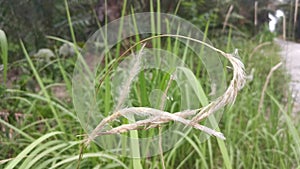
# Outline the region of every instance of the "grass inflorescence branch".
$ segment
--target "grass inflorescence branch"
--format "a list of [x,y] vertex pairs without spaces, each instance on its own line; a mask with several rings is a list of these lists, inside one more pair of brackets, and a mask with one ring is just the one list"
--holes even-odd
[[[184,125],[189,126],[202,131],[210,135],[216,136],[221,139],[225,139],[223,134],[207,127],[199,124],[200,121],[202,121],[215,112],[219,110],[225,106],[229,104],[233,104],[236,98],[238,91],[244,87],[246,80],[245,71],[244,65],[239,58],[237,50],[232,54],[226,53],[221,50],[214,47],[209,44],[199,40],[193,38],[180,35],[163,34],[161,35],[153,36],[142,40],[132,46],[121,55],[117,60],[117,61],[123,57],[137,45],[145,42],[154,38],[167,37],[181,38],[196,42],[201,44],[211,49],[220,54],[224,57],[231,63],[233,71],[233,77],[229,85],[224,94],[219,97],[214,101],[207,105],[201,108],[193,110],[187,110],[179,112],[173,113],[168,112],[157,109],[146,107],[131,107],[117,110],[109,116],[103,119],[91,133],[90,133],[85,141],[86,145],[87,145],[93,140],[97,137],[102,135],[122,133],[127,132],[131,130],[148,129],[159,126],[158,125],[172,121],[184,124]],[[104,126],[122,116],[126,116],[129,115],[141,115],[149,117],[143,120],[135,121],[134,123],[121,125],[106,131],[103,131]],[[187,119],[191,117],[193,118],[191,120]],[[109,71],[104,75],[106,76]],[[139,52],[140,55],[143,52]]]

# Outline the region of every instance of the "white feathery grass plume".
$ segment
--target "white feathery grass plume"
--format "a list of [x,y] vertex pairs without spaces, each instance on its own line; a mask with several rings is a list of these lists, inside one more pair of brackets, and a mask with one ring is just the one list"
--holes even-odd
[[[229,60],[233,68],[233,77],[229,85],[224,94],[217,98],[217,99],[206,106],[205,107],[193,110],[187,110],[180,112],[175,113],[171,113],[156,109],[152,108],[144,107],[134,107],[126,108],[118,110],[111,115],[103,119],[92,132],[88,136],[85,143],[88,144],[97,137],[102,135],[109,134],[113,134],[126,132],[131,130],[146,129],[152,128],[164,123],[172,121],[178,122],[191,127],[195,128],[204,132],[210,135],[213,135],[221,139],[225,139],[224,135],[221,133],[202,125],[197,123],[202,120],[218,110],[229,104],[233,104],[236,98],[238,91],[242,89],[246,82],[246,77],[244,69],[244,65],[238,57],[238,53],[237,49],[233,54],[229,54],[222,51],[202,41],[181,35],[163,34],[144,39],[134,45],[124,52],[125,54],[137,45],[151,39],[159,37],[173,37],[182,38],[197,42],[219,53],[227,59]],[[140,120],[130,124],[125,124],[111,129],[107,131],[102,131],[105,125],[113,121],[122,116],[129,115],[129,114],[146,116],[150,117],[144,120]],[[186,120],[190,116],[195,116],[190,120]],[[121,57],[125,55],[123,54]]]
[[228,88],[227,89],[224,94],[203,108],[201,110],[192,120],[192,122],[196,123],[207,117],[221,108],[222,108],[226,105],[234,103],[235,100],[237,95],[238,91],[243,88],[246,82],[246,77],[244,69],[244,65],[238,57],[238,52],[237,50],[232,54],[226,54],[225,57],[229,60],[233,67],[233,77]]
[[[129,72],[129,76],[125,83],[119,91],[121,91],[121,94],[118,100],[117,106],[115,108],[115,112],[119,109],[120,109],[130,90],[130,85],[135,76],[138,74],[141,67],[141,58],[143,50],[146,45],[146,42],[141,48],[138,54],[136,55],[134,55],[134,59],[133,60],[134,64],[130,70]],[[90,135],[91,139],[93,140],[95,135],[97,134],[97,131],[99,131],[109,122],[114,120],[119,117],[119,116],[120,115],[115,113],[114,114],[106,118],[103,119],[92,132]],[[88,142],[90,142],[89,140]]]
[[129,76],[124,84],[120,90],[119,90],[121,94],[118,100],[118,102],[114,112],[121,108],[121,107],[124,102],[124,101],[128,95],[130,91],[130,85],[135,77],[139,72],[139,71],[141,68],[141,57],[143,52],[144,46],[145,48],[146,42],[141,48],[138,54],[136,55],[134,55],[134,59],[131,61],[134,63],[129,72]]
[[153,118],[144,119],[131,124],[125,124],[114,128],[110,130],[105,132],[100,132],[96,135],[113,134],[126,132],[130,130],[136,130],[141,128],[142,127],[145,129],[147,126],[147,129],[155,127],[159,124],[165,123],[171,121],[179,122],[185,125],[188,125],[195,128],[205,132],[210,135],[213,135],[222,139],[226,139],[225,138],[222,133],[216,131],[205,126],[197,124],[198,123],[191,124],[191,121],[186,119],[175,113],[176,114],[174,114],[156,109],[145,107],[133,107],[129,108],[124,108],[117,113],[123,116],[130,114],[143,115],[143,116],[147,115]]

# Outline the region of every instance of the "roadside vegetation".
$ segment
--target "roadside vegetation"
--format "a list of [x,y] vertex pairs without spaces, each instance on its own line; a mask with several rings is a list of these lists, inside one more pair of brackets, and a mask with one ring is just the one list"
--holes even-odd
[[[85,33],[83,28],[93,22],[98,26],[105,24],[114,15],[99,17],[99,13],[91,13],[88,18],[82,9],[90,7],[82,2],[82,8],[76,9],[80,5],[66,0],[62,3],[55,4],[64,14],[64,28],[58,31],[64,35],[55,35],[54,29],[48,30],[53,34],[30,36],[20,32],[20,37],[17,41],[11,38],[10,30],[0,29],[1,78],[0,97],[0,168],[8,169],[17,168],[23,169],[32,168],[130,168],[138,169],[143,168],[262,168],[293,168],[298,169],[300,165],[300,133],[299,118],[292,113],[293,102],[288,84],[289,78],[285,72],[284,66],[280,65],[279,46],[273,42],[276,35],[268,31],[264,23],[258,28],[253,29],[248,28],[250,20],[235,11],[231,13],[212,6],[204,0],[194,1],[180,1],[172,7],[173,11],[168,11],[163,2],[157,1],[152,1],[148,5],[145,0],[138,4],[125,0],[121,3],[108,3],[119,8],[120,16],[148,10],[154,12],[167,12],[180,15],[198,26],[204,33],[204,37],[210,39],[213,46],[227,53],[232,53],[238,48],[240,60],[244,63],[247,76],[247,82],[243,89],[239,91],[234,104],[226,107],[219,123],[219,131],[224,134],[226,140],[212,137],[203,143],[199,136],[201,132],[193,129],[187,135],[180,133],[182,137],[171,150],[157,156],[146,158],[130,158],[109,153],[92,141],[87,147],[83,143],[86,134],[77,117],[72,100],[72,77],[77,58],[77,50],[81,48],[93,29],[89,27]],[[130,96],[136,106],[150,107],[154,105],[148,100],[150,91],[157,89],[166,90],[169,86],[172,90],[172,99],[166,101],[166,111],[177,112],[181,96],[175,84],[167,85],[171,78],[168,74],[155,70],[140,73]],[[197,83],[192,84],[203,89],[205,94],[200,96],[211,102],[210,95],[211,91],[209,79],[205,67],[192,52],[187,49],[174,38],[167,37],[150,39],[146,45],[170,51],[185,59],[186,63],[197,77]],[[102,65],[107,71],[109,66],[116,63],[115,59],[122,55],[129,47],[141,41],[142,37],[136,36],[116,45],[110,54],[104,60]],[[109,78],[103,78],[97,98],[103,102],[101,109],[107,114],[113,110]],[[220,58],[224,68],[227,86],[232,78],[232,65],[225,58]],[[159,133],[159,129],[137,131],[139,138]],[[217,7],[224,5],[229,8],[231,4],[220,1],[215,1]],[[223,29],[223,24],[226,14],[232,17]],[[195,9],[194,5],[201,7],[206,10],[201,13]],[[240,1],[229,1],[237,7]],[[43,47],[38,44],[39,36],[42,40]],[[192,9],[187,15],[185,9]],[[142,49],[141,45],[135,49]],[[121,122],[128,122],[122,118]],[[2,21],[9,22],[7,18]],[[59,20],[59,16],[54,16]],[[120,124],[117,122],[112,125]]]

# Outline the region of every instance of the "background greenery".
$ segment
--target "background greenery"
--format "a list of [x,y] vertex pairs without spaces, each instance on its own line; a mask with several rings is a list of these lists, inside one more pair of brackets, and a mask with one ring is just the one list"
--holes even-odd
[[[71,98],[71,77],[76,58],[75,52],[63,42],[67,40],[81,47],[91,34],[96,31],[98,27],[121,16],[135,12],[152,11],[159,11],[175,14],[189,20],[203,30],[215,46],[227,52],[232,52],[237,47],[249,77],[246,87],[239,94],[235,104],[231,107],[226,108],[220,123],[220,129],[227,139],[224,143],[214,137],[203,143],[198,139],[199,132],[193,131],[172,149],[164,154],[164,163],[167,168],[300,168],[300,146],[298,117],[291,113],[292,103],[287,82],[290,81],[283,68],[276,70],[270,80],[267,90],[263,93],[262,89],[270,69],[280,61],[279,48],[273,41],[277,34],[269,32],[266,26],[267,12],[274,12],[272,5],[274,1],[259,0],[259,27],[253,25],[254,1],[246,0],[176,0],[154,1],[144,0],[138,1],[130,0],[126,1],[108,0],[106,6],[104,0],[79,1],[75,0],[63,1],[59,0],[49,1],[35,0],[23,1],[13,0],[11,1],[0,1],[0,27],[7,35],[7,44],[4,35],[0,36],[1,48],[1,62],[4,66],[3,73],[1,77],[0,102],[0,168],[73,168],[79,165],[80,168],[162,168],[162,162],[159,156],[140,159],[133,159],[117,156],[107,153],[95,144],[83,150],[83,154],[80,164],[78,164],[82,137],[84,133],[76,117]],[[165,85],[165,76],[157,71],[158,75],[157,81],[152,81],[140,74],[138,84],[142,91],[136,94],[137,105],[150,106],[145,99],[137,99],[147,97],[147,92],[158,86],[163,89]],[[202,66],[191,59],[186,62],[195,70],[200,70],[202,76],[198,80],[204,87],[208,83]],[[110,89],[106,85],[107,78],[104,83],[104,89],[100,96],[105,104],[105,111],[110,111]],[[128,45],[120,44],[119,51],[117,46],[111,58],[107,59],[105,66],[109,64],[125,50]],[[293,12],[293,4],[291,0],[279,5],[280,9],[284,9],[288,17]],[[229,25],[222,31],[224,21],[230,5],[234,6],[233,10],[228,21]],[[184,47],[173,45],[168,50],[184,55]],[[261,94],[266,94],[262,111],[258,112]],[[227,63],[223,62],[228,82],[231,74],[230,69],[226,69]],[[293,37],[292,25],[288,26],[289,38]],[[37,53],[42,48],[52,49],[44,53]],[[130,40],[132,44],[138,39],[134,38]],[[207,95],[210,89],[204,88]],[[162,44],[156,47],[166,47]],[[290,16],[288,22],[292,22]]]

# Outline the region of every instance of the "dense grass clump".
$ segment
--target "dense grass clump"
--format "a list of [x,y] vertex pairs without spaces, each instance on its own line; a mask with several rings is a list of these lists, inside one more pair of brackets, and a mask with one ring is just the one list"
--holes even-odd
[[[211,39],[213,45],[229,53],[239,48],[239,56],[245,67],[247,74],[247,81],[245,87],[239,93],[235,101],[234,105],[226,107],[217,129],[225,135],[226,141],[213,137],[203,143],[199,136],[201,131],[191,130],[187,133],[178,132],[182,137],[171,150],[154,157],[133,159],[115,155],[106,151],[92,141],[86,148],[83,143],[86,134],[77,118],[72,102],[72,89],[71,78],[76,59],[76,52],[80,51],[80,46],[76,41],[68,6],[65,0],[68,20],[73,43],[56,37],[47,37],[59,45],[68,44],[76,48],[69,57],[59,55],[59,50],[57,46],[52,47],[55,56],[50,58],[49,62],[44,65],[45,58],[32,57],[26,50],[26,44],[20,42],[25,59],[7,65],[7,43],[1,30],[1,51],[4,68],[3,76],[8,85],[0,88],[0,130],[0,168],[76,168],[210,168],[300,168],[300,142],[298,120],[294,119],[291,110],[292,103],[287,83],[289,79],[283,67],[276,68],[267,81],[268,75],[273,67],[280,62],[279,47],[271,41],[266,43],[261,36],[252,39],[233,33],[237,31],[230,29],[228,33]],[[171,77],[164,72],[156,70],[148,70],[138,74],[138,79],[130,90],[130,98],[135,106],[152,106],[147,99],[150,91],[157,89],[172,91],[171,99],[166,100],[166,109],[170,112],[178,112],[181,96],[175,84],[169,84]],[[203,96],[208,98],[211,91],[206,70],[202,63],[195,59],[194,54],[176,40],[165,37],[160,37],[147,42],[149,46],[166,49],[180,56],[197,76],[195,85],[203,90]],[[131,46],[140,42],[142,38],[138,35],[127,40],[125,44],[120,43],[115,46],[110,54],[106,56],[101,66],[107,71],[111,68],[114,70],[115,59],[127,49],[123,46]],[[113,110],[109,78],[102,78],[97,97],[103,105],[103,112],[108,113]],[[150,130],[132,131],[129,135],[141,138],[159,133],[161,128],[155,128]],[[220,58],[223,64],[227,84],[229,84],[233,73],[230,62],[224,58]],[[13,69],[18,77],[13,81],[8,78],[13,76],[6,73]],[[203,37],[207,38],[210,33],[208,23]],[[114,123],[116,126],[127,122],[126,118]],[[141,45],[135,48],[139,49],[146,46]],[[137,144],[133,151],[139,148]]]

